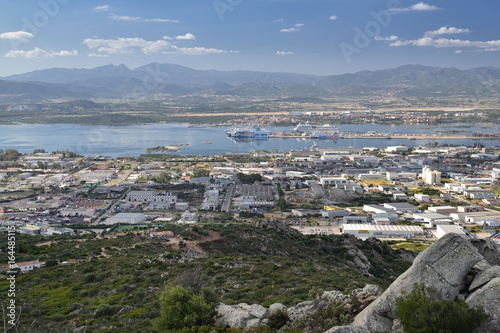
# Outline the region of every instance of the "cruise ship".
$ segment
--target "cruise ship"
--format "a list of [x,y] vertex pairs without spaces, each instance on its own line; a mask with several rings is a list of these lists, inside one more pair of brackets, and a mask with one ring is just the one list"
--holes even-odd
[[246,128],[234,128],[228,131],[227,132],[228,137],[239,139],[244,139],[263,140],[267,140],[269,137],[269,131],[268,131],[264,129],[248,127],[244,127]]
[[332,133],[336,132],[339,133],[339,129],[337,126],[329,124],[320,125],[316,125],[310,124],[309,122],[303,123],[305,124],[299,123],[292,131],[305,133],[312,132],[325,132]]
[[316,131],[311,134],[311,139],[315,139],[332,140],[339,140],[340,136],[338,132],[332,132],[334,133],[327,131]]

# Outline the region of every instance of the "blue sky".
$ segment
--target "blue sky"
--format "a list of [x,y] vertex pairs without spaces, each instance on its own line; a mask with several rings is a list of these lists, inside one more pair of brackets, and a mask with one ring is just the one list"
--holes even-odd
[[180,64],[198,69],[249,70],[319,74],[333,74],[390,68],[406,64],[419,64],[432,66],[468,68],[490,65],[500,67],[500,21],[497,17],[500,10],[499,1],[441,0],[418,1],[402,0],[167,0],[121,1],[45,0],[30,1],[3,0],[0,15],[0,76],[53,67],[86,68],[109,64],[124,64],[131,68],[154,62]]

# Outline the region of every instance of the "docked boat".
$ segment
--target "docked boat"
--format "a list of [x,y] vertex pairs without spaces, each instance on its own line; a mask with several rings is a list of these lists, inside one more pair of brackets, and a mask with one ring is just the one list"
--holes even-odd
[[246,128],[235,128],[228,131],[227,132],[228,137],[239,139],[244,139],[263,140],[267,140],[269,137],[269,131],[268,131],[264,129],[248,127],[244,127]]
[[331,124],[317,125],[310,124],[309,122],[303,123],[305,124],[299,123],[292,131],[305,133],[310,132],[328,132],[330,133],[339,132],[339,128],[336,126]]
[[340,136],[337,131],[332,133],[327,131],[316,131],[311,134],[311,138],[314,139],[333,140],[337,140],[341,137]]

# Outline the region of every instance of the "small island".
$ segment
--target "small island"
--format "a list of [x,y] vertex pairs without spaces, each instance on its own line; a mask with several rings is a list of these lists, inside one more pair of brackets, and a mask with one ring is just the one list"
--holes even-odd
[[181,147],[172,145],[168,146],[159,146],[152,148],[148,148],[146,149],[147,153],[164,152],[176,152],[181,149]]

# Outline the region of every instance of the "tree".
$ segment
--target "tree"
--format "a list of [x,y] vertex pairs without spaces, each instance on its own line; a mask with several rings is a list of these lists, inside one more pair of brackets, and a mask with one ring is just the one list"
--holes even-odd
[[244,184],[253,184],[256,182],[262,181],[262,176],[259,174],[250,174],[246,175],[242,173],[237,173],[237,178]]
[[279,207],[281,211],[284,211],[286,209],[287,203],[284,197],[280,197],[277,202],[277,206]]
[[471,308],[464,300],[453,301],[442,299],[438,290],[434,288],[427,288],[422,284],[415,284],[412,290],[409,294],[404,292],[400,297],[396,298],[396,313],[402,324],[406,333],[466,333],[473,332],[475,328],[479,327],[488,317],[482,308]]
[[209,177],[210,173],[210,170],[206,169],[198,169],[194,171],[194,177],[198,178],[203,177]]
[[158,331],[163,332],[175,331],[187,327],[191,327],[207,325],[212,325],[214,320],[215,313],[215,309],[218,303],[218,297],[213,291],[207,288],[203,288],[199,293],[193,293],[182,287],[178,285],[174,286],[166,286],[160,296],[161,316],[155,321],[154,326]]

